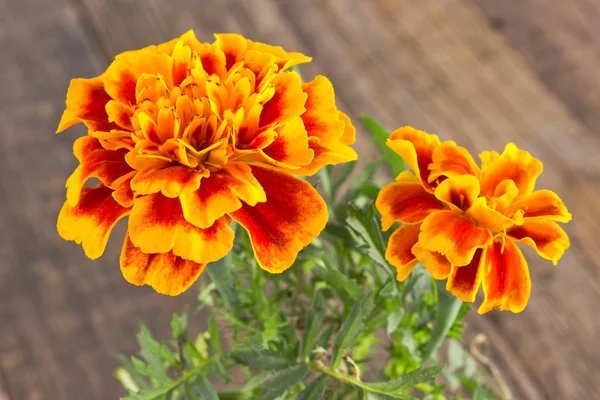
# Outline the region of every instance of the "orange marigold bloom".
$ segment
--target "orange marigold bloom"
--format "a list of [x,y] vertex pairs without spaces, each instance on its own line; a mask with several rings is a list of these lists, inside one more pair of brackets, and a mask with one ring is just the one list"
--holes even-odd
[[[81,121],[88,129],[88,135],[77,139],[74,144],[74,153],[80,164],[67,181],[67,199],[58,217],[57,228],[63,238],[81,244],[87,256],[94,259],[103,253],[110,231],[119,219],[128,215],[128,230],[121,254],[121,270],[126,280],[135,285],[149,284],[158,292],[174,296],[186,290],[200,275],[206,264],[223,258],[232,248],[234,234],[229,222],[236,221],[248,231],[259,266],[270,272],[279,273],[291,266],[300,250],[321,232],[328,218],[325,202],[310,184],[294,175],[312,175],[323,166],[355,160],[358,156],[350,146],[355,140],[355,129],[345,114],[337,110],[332,85],[326,77],[318,76],[309,83],[302,83],[299,75],[287,68],[312,60],[299,53],[288,53],[281,48],[250,41],[237,34],[218,34],[214,43],[200,43],[191,31],[167,43],[120,54],[101,76],[89,79],[72,79],[58,133]],[[84,186],[92,176],[102,182],[96,187]]]
[[556,222],[569,222],[571,215],[559,197],[550,190],[534,190],[534,185],[543,168],[542,163],[510,142],[502,154],[486,151],[481,154],[482,166],[478,166],[466,149],[458,146],[452,141],[440,142],[439,137],[408,127],[403,127],[391,133],[387,145],[401,156],[415,173],[403,171],[394,182],[381,189],[375,204],[382,215],[382,228],[387,231],[396,221],[403,224],[390,236],[385,258],[397,269],[397,280],[404,280],[420,260],[435,279],[447,279],[446,289],[463,301],[474,302],[479,286],[483,285],[485,299],[478,312],[483,313],[496,309],[520,312],[525,308],[530,295],[531,285],[527,263],[515,242],[520,242],[535,248],[539,255],[556,263],[570,245],[568,236]]

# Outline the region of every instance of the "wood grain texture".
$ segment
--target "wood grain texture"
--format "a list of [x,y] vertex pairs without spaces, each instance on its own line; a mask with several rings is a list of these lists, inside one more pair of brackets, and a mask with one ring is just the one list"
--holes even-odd
[[[562,81],[577,82],[581,97],[551,85],[564,75],[543,75],[544,69],[565,71],[561,58],[581,66],[597,65],[585,50],[574,56],[565,37],[579,33],[569,13],[552,10],[541,0],[523,0],[528,15],[559,44],[556,57],[531,57],[518,36],[507,28],[524,25],[527,19],[492,0],[255,0],[251,2],[228,0],[78,0],[68,4],[60,0],[0,0],[0,52],[14,56],[0,58],[0,177],[1,227],[10,227],[9,240],[0,242],[0,302],[0,320],[10,322],[0,325],[0,356],[14,399],[115,399],[121,392],[111,376],[116,352],[133,353],[138,320],[143,319],[166,338],[170,313],[193,303],[194,293],[173,300],[125,284],[116,266],[122,228],[109,242],[107,253],[100,261],[89,262],[75,245],[63,242],[55,232],[54,222],[64,196],[64,180],[76,164],[69,147],[77,132],[53,136],[69,77],[97,75],[117,53],[170,39],[193,27],[200,39],[211,41],[213,32],[239,32],[252,39],[272,43],[313,56],[314,62],[300,69],[308,79],[320,72],[333,80],[340,107],[355,117],[363,113],[372,115],[391,128],[409,124],[452,139],[474,151],[502,148],[510,140],[546,162],[540,185],[560,192],[575,217],[567,228],[573,244],[557,269],[528,251],[534,292],[526,312],[516,315],[501,313],[470,317],[470,332],[483,331],[494,341],[494,357],[509,382],[516,399],[600,399],[600,352],[595,342],[600,326],[592,305],[600,301],[598,242],[600,215],[595,211],[600,189],[599,141],[594,114],[597,78],[590,67],[585,79]],[[365,132],[360,129],[356,147],[364,164],[378,155]],[[565,2],[591,8],[585,12],[592,16],[592,0]],[[584,40],[586,49],[598,54],[600,44]],[[494,15],[502,16],[504,30],[499,30]],[[588,18],[585,30],[596,29]]]

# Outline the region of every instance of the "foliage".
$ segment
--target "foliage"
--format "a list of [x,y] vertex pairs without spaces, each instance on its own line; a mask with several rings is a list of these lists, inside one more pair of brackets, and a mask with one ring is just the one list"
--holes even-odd
[[[234,250],[224,259],[207,267],[210,283],[205,274],[199,296],[200,308],[208,308],[213,313],[207,322],[208,329],[193,337],[187,327],[188,315],[174,315],[172,322],[172,340],[164,343],[156,341],[146,327],[142,326],[138,338],[140,349],[139,357],[123,358],[116,375],[130,395],[125,400],[232,399],[429,399],[433,400],[462,398],[495,399],[493,392],[483,384],[485,376],[462,342],[463,326],[461,320],[470,308],[446,293],[443,285],[437,285],[424,268],[418,267],[405,282],[396,282],[394,269],[385,261],[386,234],[382,234],[373,202],[379,189],[373,179],[383,161],[376,160],[349,179],[355,171],[355,163],[336,169],[328,167],[319,172],[317,185],[327,202],[330,212],[330,221],[320,237],[302,251],[292,267],[278,276],[263,272],[256,263],[248,237],[240,228]],[[383,129],[373,119],[365,118],[367,128],[381,141]],[[392,161],[395,174],[400,164],[385,157],[386,162]]]

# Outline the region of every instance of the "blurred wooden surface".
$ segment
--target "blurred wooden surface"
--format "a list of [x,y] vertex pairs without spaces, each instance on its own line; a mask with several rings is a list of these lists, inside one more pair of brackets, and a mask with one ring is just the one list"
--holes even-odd
[[[594,308],[600,303],[599,218],[597,206],[600,195],[600,112],[600,79],[599,4],[593,0],[212,0],[0,0],[0,223],[3,239],[0,243],[0,400],[113,399],[123,393],[112,377],[117,352],[132,354],[136,349],[134,336],[140,320],[146,321],[161,338],[168,335],[170,314],[194,303],[195,290],[173,300],[124,283],[117,265],[123,227],[115,232],[102,259],[93,262],[85,258],[78,247],[57,237],[55,219],[64,197],[64,182],[75,166],[70,144],[82,130],[54,136],[69,78],[98,75],[118,52],[168,40],[193,27],[204,41],[211,41],[213,32],[239,32],[252,39],[280,45],[313,56],[314,62],[301,68],[307,78],[319,73],[329,76],[337,91],[339,106],[354,117],[364,113],[373,115],[390,128],[408,124],[451,138],[476,152],[488,148],[499,150],[510,140],[546,162],[540,185],[560,192],[575,217],[567,228],[573,244],[557,268],[528,252],[534,291],[527,310],[519,315],[500,313],[470,317],[469,332],[484,331],[494,342],[494,357],[510,384],[516,399],[600,399],[600,321]],[[361,131],[356,147],[365,163],[376,154],[365,133]]]

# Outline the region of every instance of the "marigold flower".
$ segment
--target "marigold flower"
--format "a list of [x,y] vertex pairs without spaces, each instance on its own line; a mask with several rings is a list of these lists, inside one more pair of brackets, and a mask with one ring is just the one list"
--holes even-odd
[[[328,218],[325,202],[310,184],[294,175],[312,175],[323,166],[355,160],[358,156],[350,146],[355,140],[355,129],[345,114],[337,110],[332,85],[326,77],[318,76],[309,83],[302,83],[299,75],[287,68],[312,60],[299,53],[288,53],[281,48],[250,41],[237,34],[217,34],[215,43],[200,43],[191,31],[167,43],[120,54],[101,76],[89,79],[72,79],[58,133],[81,121],[88,129],[88,135],[77,139],[74,144],[74,153],[80,164],[67,181],[67,199],[58,217],[57,228],[62,237],[82,245],[87,256],[93,259],[101,256],[112,228],[119,219],[129,215],[128,229],[121,255],[121,270],[126,280],[135,285],[149,284],[160,293],[176,295],[187,289],[199,276],[206,264],[223,258],[232,248],[234,234],[229,222],[235,220],[248,231],[258,264],[268,272],[279,273],[291,266],[300,250],[321,232]],[[94,188],[84,185],[93,176],[102,182]]]
[[550,190],[534,190],[534,185],[543,168],[542,163],[510,142],[502,154],[486,151],[481,154],[482,166],[478,166],[467,150],[450,141],[440,143],[439,137],[408,127],[403,127],[391,133],[387,145],[401,156],[415,173],[403,171],[394,182],[381,189],[375,204],[382,215],[382,229],[387,230],[396,222],[403,223],[390,237],[385,257],[397,270],[397,280],[404,280],[420,260],[435,279],[447,279],[446,289],[463,301],[474,302],[479,286],[483,286],[485,299],[479,309],[480,314],[496,309],[520,312],[525,308],[530,295],[531,285],[527,263],[515,241],[534,247],[539,255],[556,263],[570,245],[568,236],[556,222],[569,222],[571,215],[559,197]]

